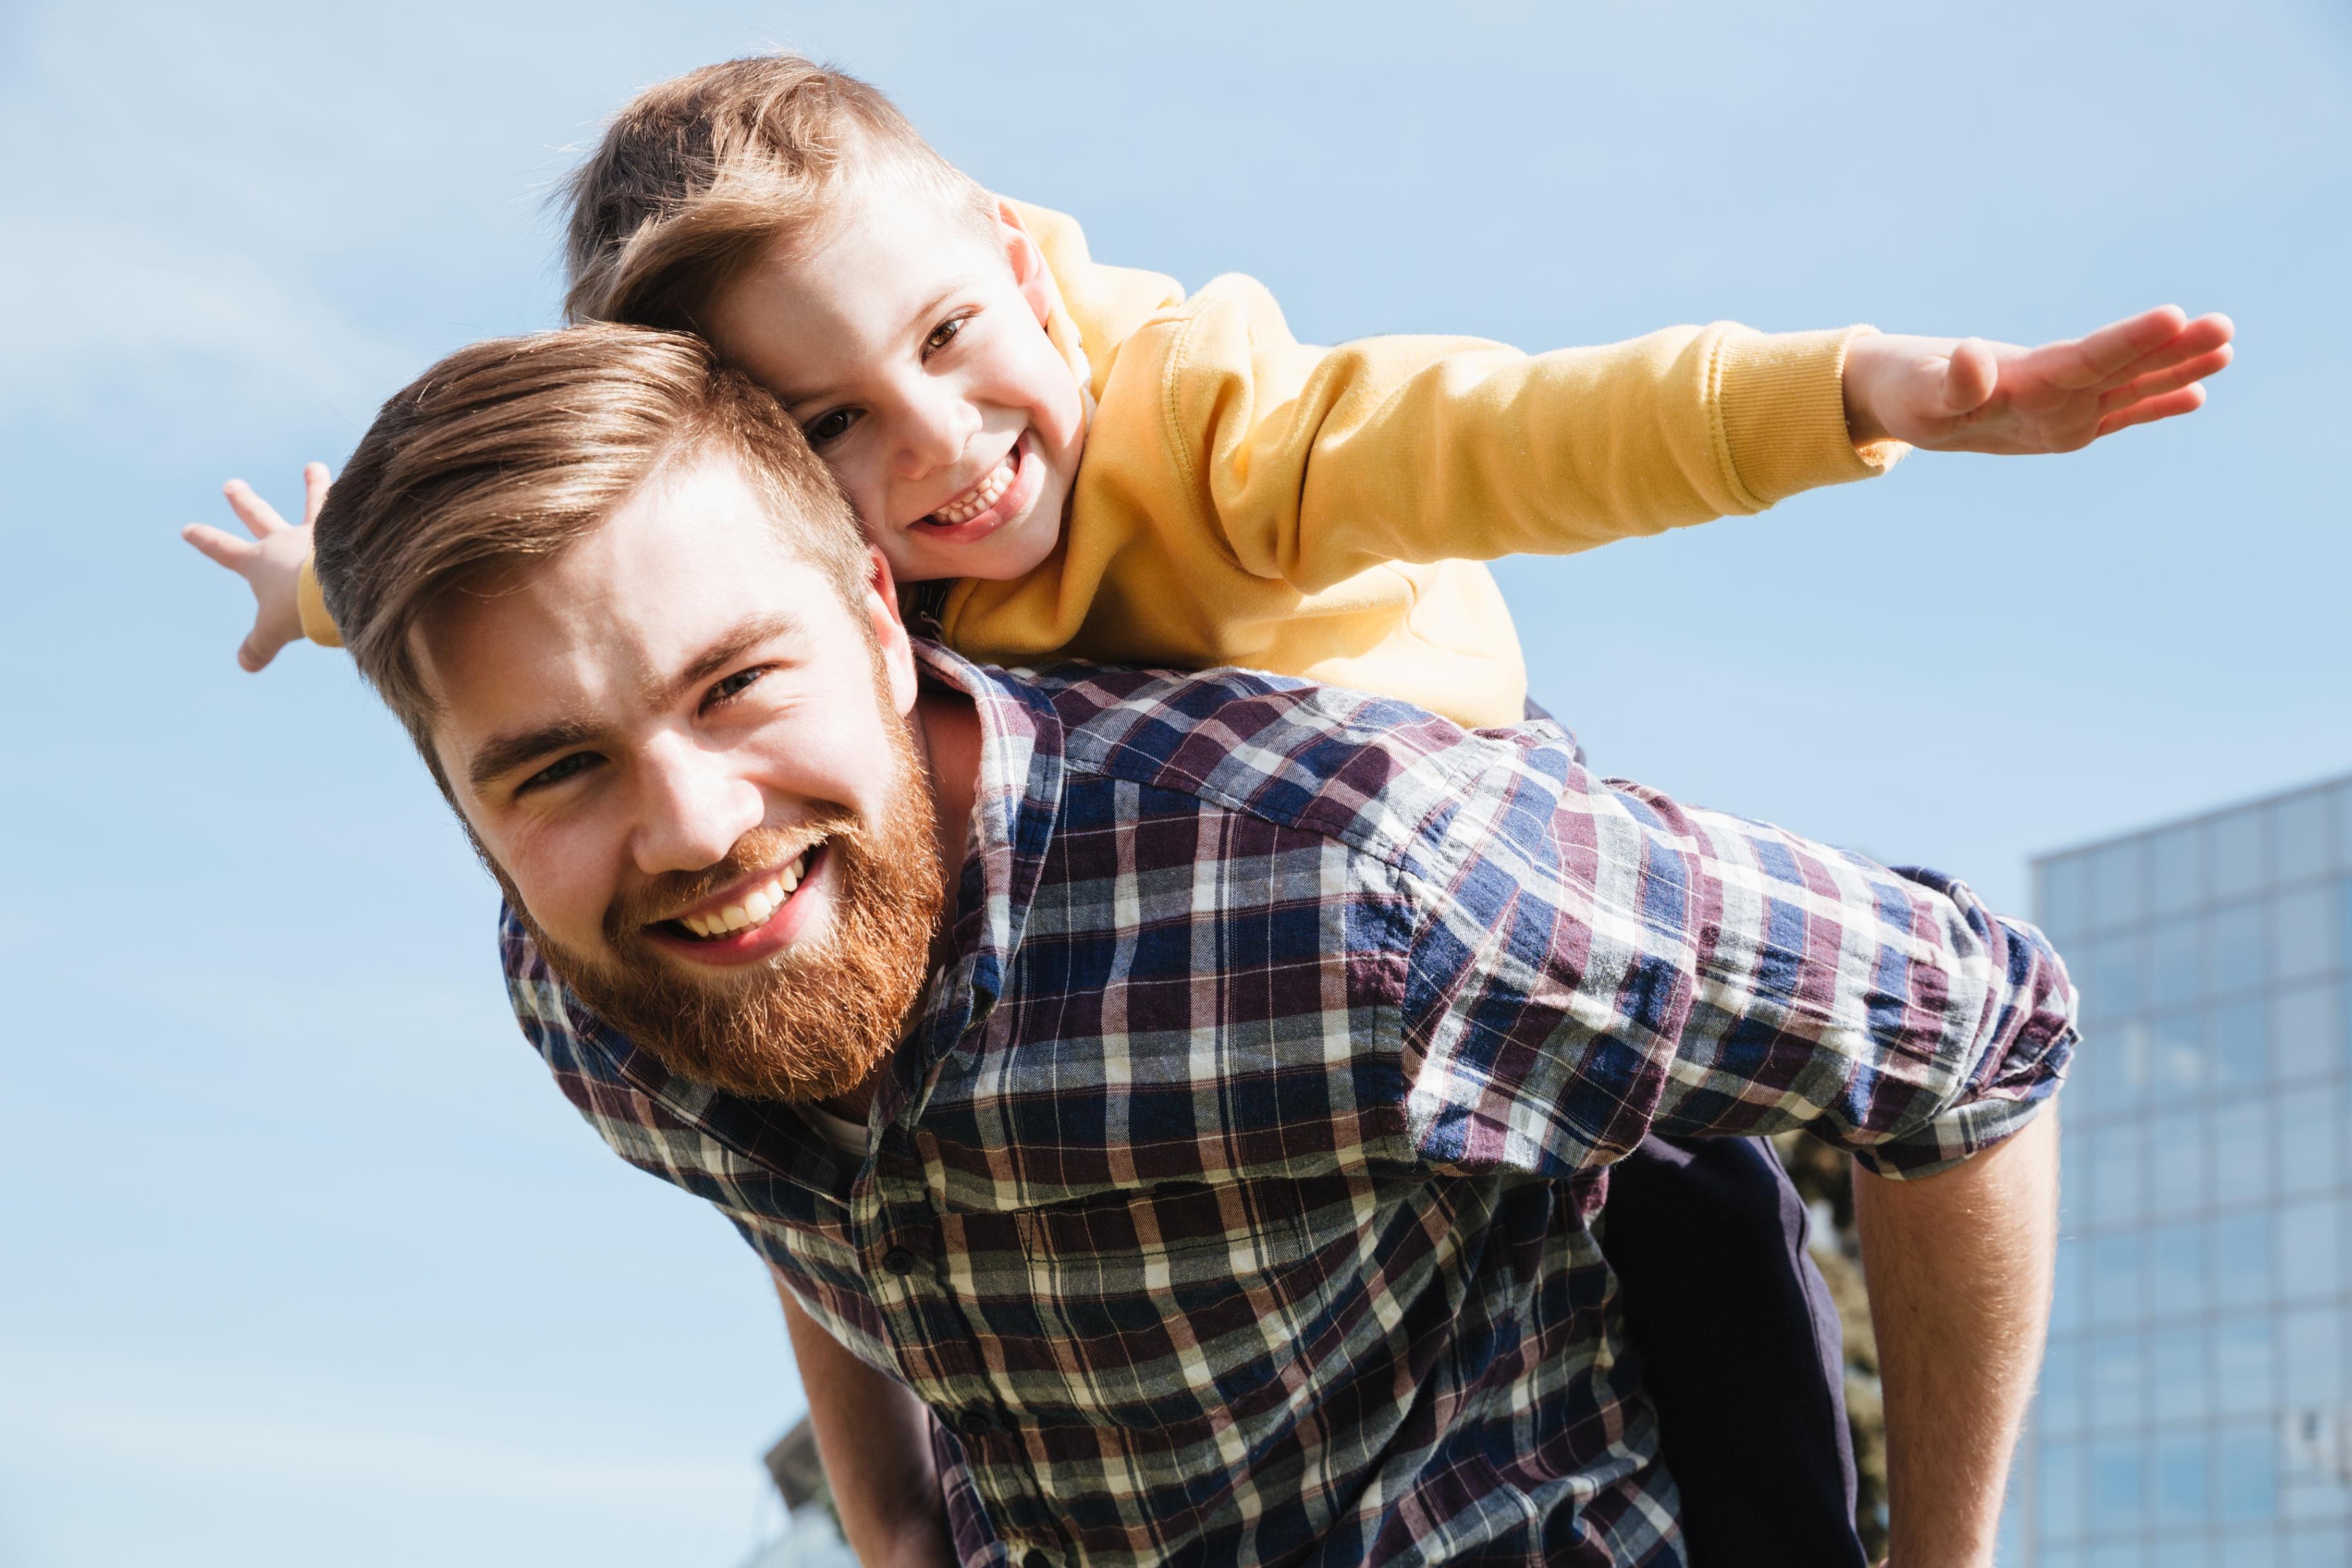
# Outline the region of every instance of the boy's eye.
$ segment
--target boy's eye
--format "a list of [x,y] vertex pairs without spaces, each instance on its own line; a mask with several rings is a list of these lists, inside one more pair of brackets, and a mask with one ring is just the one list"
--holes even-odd
[[821,447],[843,436],[861,416],[860,411],[852,409],[835,409],[823,414],[804,426],[803,435],[812,447]]
[[925,341],[925,353],[926,357],[945,348],[960,332],[969,320],[969,316],[959,316],[941,322]]
[[565,756],[517,784],[514,794],[518,796],[559,784],[572,778],[603,761],[599,754],[589,752],[575,752]]

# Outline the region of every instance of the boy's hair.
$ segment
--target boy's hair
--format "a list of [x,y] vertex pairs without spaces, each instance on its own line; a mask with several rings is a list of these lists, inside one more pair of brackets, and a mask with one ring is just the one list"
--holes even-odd
[[436,702],[417,667],[413,634],[437,606],[520,564],[553,556],[603,525],[633,492],[667,467],[716,452],[735,458],[761,495],[781,534],[853,606],[866,584],[867,551],[847,500],[772,395],[738,373],[719,367],[709,346],[692,336],[604,324],[481,342],[449,355],[385,403],[333,487],[315,525],[314,563],[325,601],[359,668],[406,726],[446,795],[448,789],[429,739]]
[[819,235],[845,195],[878,175],[894,176],[912,194],[941,201],[983,233],[993,233],[996,200],[930,147],[883,93],[862,80],[793,55],[774,53],[706,67],[642,91],[614,118],[595,153],[568,181],[567,320],[617,321],[673,331],[697,331],[710,298],[731,276],[779,240]]

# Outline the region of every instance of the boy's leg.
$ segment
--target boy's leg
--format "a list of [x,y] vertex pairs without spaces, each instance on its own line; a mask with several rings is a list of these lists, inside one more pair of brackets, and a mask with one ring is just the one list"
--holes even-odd
[[1612,1169],[1601,1228],[1602,1249],[1619,1277],[1628,1331],[1643,1359],[1644,1383],[1658,1413],[1663,1454],[1681,1492],[1689,1560],[1695,1568],[1866,1568],[1867,1560],[1853,1524],[1855,1474],[1843,1394],[1843,1348],[1836,1310],[1806,1250],[1809,1216],[1776,1156],[1761,1141],[1722,1139],[1674,1142],[1652,1136]]

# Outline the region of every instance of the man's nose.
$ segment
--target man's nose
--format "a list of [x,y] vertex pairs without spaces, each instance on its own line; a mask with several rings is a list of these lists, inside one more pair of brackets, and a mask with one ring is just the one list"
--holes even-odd
[[980,412],[949,377],[925,375],[911,382],[901,393],[897,422],[898,437],[893,456],[895,470],[901,479],[918,479],[957,462],[982,423]]
[[638,869],[649,876],[669,871],[698,871],[720,861],[748,832],[762,824],[766,805],[759,787],[728,765],[725,753],[709,751],[686,737],[672,737],[648,749],[642,758],[639,820],[631,850]]

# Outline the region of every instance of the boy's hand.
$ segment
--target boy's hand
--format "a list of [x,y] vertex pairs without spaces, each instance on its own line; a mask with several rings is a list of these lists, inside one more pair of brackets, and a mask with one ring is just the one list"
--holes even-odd
[[311,526],[320,510],[330,482],[327,467],[314,461],[304,468],[306,496],[303,520],[299,527],[289,525],[242,479],[229,479],[223,489],[229,506],[254,536],[249,541],[208,525],[191,524],[183,529],[183,538],[213,561],[246,578],[257,602],[254,625],[237,651],[238,663],[247,671],[259,671],[284,646],[303,637],[298,593],[299,569],[311,552]]
[[1843,375],[1849,432],[1857,446],[1892,437],[1928,450],[2021,454],[2073,451],[2122,428],[2194,411],[2205,401],[2201,381],[2230,363],[2234,328],[2228,317],[2213,313],[2190,321],[2179,308],[2167,305],[2110,325],[2084,338],[2028,348],[1980,340],[1883,335],[1858,337],[1849,345]]

